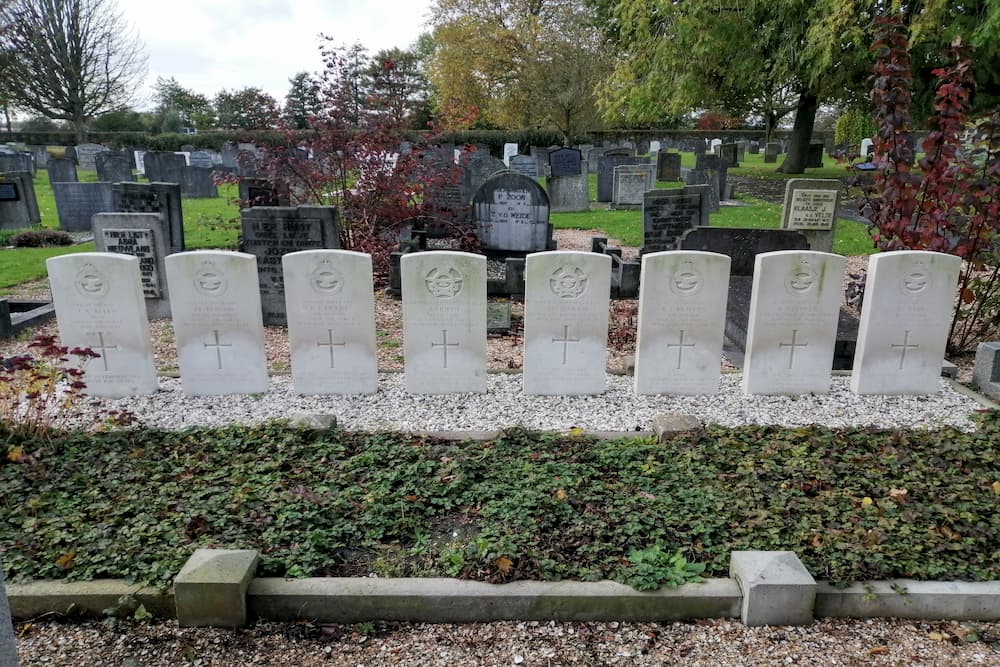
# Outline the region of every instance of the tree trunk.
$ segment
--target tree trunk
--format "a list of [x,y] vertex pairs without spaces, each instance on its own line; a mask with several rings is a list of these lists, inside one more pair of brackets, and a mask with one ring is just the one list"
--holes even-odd
[[799,92],[799,102],[797,108],[792,132],[786,157],[782,164],[777,171],[788,174],[804,174],[808,154],[808,150],[818,106],[818,97],[807,88]]

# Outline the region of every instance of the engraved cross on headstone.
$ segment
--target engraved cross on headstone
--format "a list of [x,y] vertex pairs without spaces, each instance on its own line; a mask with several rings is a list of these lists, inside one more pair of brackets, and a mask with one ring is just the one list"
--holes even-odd
[[231,347],[231,344],[224,344],[219,341],[219,333],[217,330],[213,330],[214,339],[214,343],[207,343],[203,344],[205,348],[215,347],[217,356],[217,369],[222,370],[223,368],[221,352],[221,347]]
[[680,334],[679,343],[675,344],[667,344],[667,348],[677,348],[677,354],[678,352],[676,369],[682,369],[682,356],[685,348],[692,348],[696,346],[694,343],[684,343],[685,330],[680,330]]
[[797,347],[808,347],[808,343],[798,343],[797,340],[798,329],[792,329],[792,341],[789,343],[779,342],[779,347],[788,347],[790,352],[788,365],[787,368],[790,369],[793,367],[795,351]]
[[569,343],[575,343],[581,340],[578,338],[569,338],[568,333],[568,325],[563,325],[563,337],[561,338],[552,337],[552,342],[563,343],[562,358],[562,365],[567,365],[567,352]]
[[443,342],[439,343],[431,342],[431,347],[441,347],[443,351],[443,368],[447,370],[448,352],[448,347],[458,347],[460,343],[448,343],[447,338],[447,330],[442,330],[442,338]]
[[345,347],[347,343],[343,342],[337,343],[334,340],[334,333],[332,329],[328,329],[328,342],[323,342],[321,341],[317,342],[317,346],[328,346],[329,350],[330,366],[331,369],[335,368],[335,347]]
[[108,358],[108,350],[118,350],[118,345],[107,345],[104,340],[104,336],[103,332],[97,332],[99,343],[98,345],[93,346],[93,348],[100,351],[104,371],[109,371]]
[[900,356],[898,369],[903,371],[906,355],[909,349],[915,349],[919,348],[919,345],[909,343],[911,332],[910,330],[905,330],[904,335],[904,340],[902,344],[892,344],[891,348],[900,350]]

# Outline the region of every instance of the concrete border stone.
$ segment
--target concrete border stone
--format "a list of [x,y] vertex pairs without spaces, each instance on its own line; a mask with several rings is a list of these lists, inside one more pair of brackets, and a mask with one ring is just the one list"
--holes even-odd
[[1000,581],[974,582],[919,581],[901,579],[854,584],[840,590],[827,582],[817,584],[815,610],[816,616],[858,618],[891,617],[914,619],[942,619],[972,621],[988,621],[1000,619]]
[[807,625],[813,622],[816,590],[816,582],[793,551],[736,551],[731,553],[730,574],[737,581],[742,592],[741,619],[746,626],[779,625]]
[[177,619],[181,627],[193,627],[208,626],[234,628],[246,626],[247,617],[246,592],[255,573],[259,558],[256,550],[197,549],[184,565],[174,581],[174,590]]
[[33,618],[49,613],[69,614],[78,613],[82,615],[99,616],[107,609],[141,604],[149,613],[161,618],[171,618],[175,616],[174,597],[172,591],[163,591],[157,588],[133,584],[123,580],[100,580],[85,582],[70,582],[55,580],[47,580],[21,584],[7,584],[7,591],[11,612],[14,617],[22,619]]

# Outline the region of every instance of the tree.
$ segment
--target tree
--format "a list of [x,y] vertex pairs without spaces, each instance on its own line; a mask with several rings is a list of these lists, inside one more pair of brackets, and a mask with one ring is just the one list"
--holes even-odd
[[125,110],[110,112],[98,116],[91,124],[90,129],[97,131],[120,132],[126,131],[143,132],[147,129],[144,115],[130,109]]
[[207,129],[213,127],[215,123],[214,112],[210,100],[205,96],[184,87],[173,77],[166,79],[158,76],[154,88],[153,98],[156,103],[156,111],[163,116],[171,112],[176,115],[180,122],[180,126],[194,127],[198,129]]
[[291,85],[285,99],[283,116],[286,122],[296,129],[305,129],[309,127],[309,119],[319,114],[321,109],[320,94],[320,84],[307,72],[296,73],[289,81]]
[[0,35],[0,49],[13,60],[5,73],[6,89],[14,105],[55,120],[64,120],[71,124],[79,141],[85,141],[88,121],[99,114],[125,108],[142,81],[146,70],[146,60],[141,42],[118,12],[114,0],[9,0],[0,6],[0,20],[6,27]]
[[224,89],[216,95],[215,104],[219,126],[228,129],[268,129],[274,127],[279,117],[278,104],[274,98],[257,87],[249,87],[231,92]]
[[429,108],[430,84],[424,73],[420,54],[413,48],[406,50],[396,47],[380,51],[371,58],[365,73],[365,83],[367,98],[374,96],[387,102],[385,110],[398,120],[416,129],[424,129],[429,118]]

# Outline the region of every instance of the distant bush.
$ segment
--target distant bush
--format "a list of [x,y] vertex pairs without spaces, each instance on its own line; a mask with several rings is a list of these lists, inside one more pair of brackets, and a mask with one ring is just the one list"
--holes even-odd
[[836,121],[834,143],[838,145],[850,145],[859,147],[862,140],[866,138],[873,138],[876,132],[876,127],[871,113],[856,109],[845,111]]
[[20,232],[12,236],[9,240],[9,244],[15,247],[48,247],[73,245],[73,238],[67,233],[63,231],[47,229],[36,229]]

